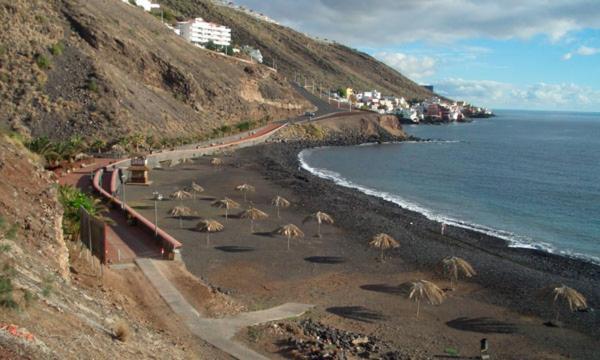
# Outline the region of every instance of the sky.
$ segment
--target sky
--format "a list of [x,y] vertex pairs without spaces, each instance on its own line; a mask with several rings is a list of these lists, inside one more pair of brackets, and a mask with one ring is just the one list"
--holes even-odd
[[363,51],[384,62],[420,84],[433,85],[438,93],[456,99],[466,100],[479,105],[499,109],[600,111],[600,0],[330,0],[238,0],[236,3],[264,13],[282,24],[313,36],[333,40]]

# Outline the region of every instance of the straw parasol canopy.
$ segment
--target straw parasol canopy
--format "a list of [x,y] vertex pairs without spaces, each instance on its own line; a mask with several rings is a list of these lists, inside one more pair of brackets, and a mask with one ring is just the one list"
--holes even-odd
[[272,199],[272,205],[276,207],[277,211],[277,217],[280,218],[280,208],[286,208],[290,206],[291,204],[288,200],[278,195],[276,197]]
[[207,247],[209,246],[210,238],[210,233],[223,231],[224,227],[222,224],[215,220],[209,219],[204,219],[206,220],[201,220],[196,226],[197,229],[203,232],[207,232]]
[[[587,308],[587,301],[585,297],[580,293],[578,291],[563,284],[552,289],[553,301],[555,305],[559,302],[566,303],[571,311],[573,311]],[[558,321],[559,313],[559,309],[557,306],[556,311],[556,321]]]
[[389,235],[384,233],[376,234],[369,243],[370,246],[376,248],[380,249],[381,252],[380,259],[383,263],[384,258],[383,257],[383,252],[386,250],[399,247],[401,245],[396,240]]
[[190,192],[193,196],[195,199],[196,194],[198,194],[204,192],[205,190],[203,187],[193,181],[192,182],[190,186],[186,188],[186,191]]
[[235,190],[242,192],[244,196],[244,201],[246,201],[247,193],[250,192],[254,192],[255,190],[254,186],[245,183],[235,187]]
[[288,224],[283,226],[282,226],[274,232],[278,234],[287,237],[288,242],[287,243],[287,248],[289,251],[290,245],[290,239],[292,238],[296,238],[303,237],[304,233],[296,225],[292,224]]
[[262,220],[268,218],[268,214],[256,208],[252,207],[249,208],[241,213],[240,217],[250,219],[251,223],[251,232],[255,231],[254,230],[254,221],[257,220]]
[[444,258],[441,262],[445,273],[449,276],[451,284],[451,288],[454,290],[453,283],[458,281],[459,274],[469,278],[477,274],[476,272],[470,263],[463,259],[454,256]]
[[185,216],[189,216],[192,214],[192,210],[188,207],[184,206],[175,206],[169,211],[169,215],[180,218],[179,219],[179,224],[181,229],[182,225],[182,217]]
[[333,224],[334,222],[333,218],[328,214],[324,212],[319,211],[317,212],[312,214],[306,217],[303,221],[303,223],[305,223],[309,221],[316,221],[318,225],[318,230],[317,235],[320,239],[321,233],[320,229],[322,223],[327,224]]
[[180,164],[186,164],[193,163],[192,159],[190,158],[183,158],[180,160]]
[[240,204],[228,198],[223,198],[225,199],[218,200],[212,203],[212,206],[225,209],[225,214],[226,220],[228,217],[228,213],[229,209],[239,208]]
[[215,157],[211,159],[210,164],[216,167],[221,166],[223,164],[223,160],[221,158]]
[[178,200],[188,199],[192,197],[192,194],[184,190],[179,190],[170,194],[170,198]]
[[420,301],[426,301],[433,305],[438,305],[442,303],[445,297],[443,290],[433,283],[429,281],[425,280],[419,280],[411,284],[411,288],[409,294],[409,298],[417,303],[417,317],[419,316],[420,306]]

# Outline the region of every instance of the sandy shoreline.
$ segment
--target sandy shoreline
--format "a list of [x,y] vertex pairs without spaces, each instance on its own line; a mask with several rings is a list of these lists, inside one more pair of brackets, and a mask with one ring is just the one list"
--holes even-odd
[[[530,250],[508,248],[501,240],[456,228],[449,228],[443,240],[439,234],[439,225],[416,213],[401,209],[396,205],[316,177],[298,168],[297,153],[307,147],[326,144],[281,144],[277,143],[243,149],[223,158],[225,164],[218,169],[210,165],[210,157],[204,157],[189,163],[150,173],[154,184],[149,187],[127,186],[127,194],[132,206],[149,218],[154,217],[152,191],[168,194],[196,182],[206,189],[196,199],[163,201],[158,204],[159,225],[183,243],[182,257],[188,270],[232,298],[248,310],[259,310],[292,301],[316,305],[308,316],[329,326],[371,335],[383,339],[413,358],[431,358],[443,354],[446,347],[460,348],[461,355],[478,355],[479,338],[488,337],[497,358],[508,359],[573,358],[594,359],[599,350],[597,313],[562,313],[560,318],[568,324],[563,328],[548,328],[542,323],[553,315],[552,307],[536,298],[537,289],[546,284],[563,282],[578,289],[587,296],[592,307],[598,303],[598,266]],[[462,256],[473,264],[479,275],[473,279],[461,282],[458,290],[449,292],[446,301],[440,306],[424,306],[420,317],[416,319],[414,303],[408,300],[402,285],[421,278],[431,280],[443,287],[449,286],[447,279],[432,271],[441,258],[450,255]],[[249,220],[235,217],[242,209],[231,210],[233,216],[226,221],[223,210],[211,207],[212,198],[231,197],[245,208],[252,205],[270,214],[268,219],[256,222],[255,231],[251,233]],[[367,247],[367,240],[377,232],[388,232],[400,241],[402,247],[390,253],[386,263],[377,262],[378,251]],[[259,339],[248,344],[271,358],[281,358],[281,340],[268,329],[261,329]],[[305,216],[317,210],[327,211],[336,219],[336,226],[323,226],[323,238],[315,238],[316,224],[302,222]],[[277,227],[288,223],[298,224],[306,234],[303,239],[292,239],[291,250],[286,251],[286,239],[270,233]],[[211,235],[211,243],[207,247],[205,234],[193,229],[200,218],[214,218],[226,225],[224,231]],[[168,210],[177,205],[189,206],[196,215],[180,221],[168,215]],[[270,201],[278,194],[292,201],[292,206],[282,211],[278,219]],[[256,192],[248,194],[248,202],[234,188],[243,182],[256,186]],[[338,144],[348,143],[348,139],[340,139]]]
[[[551,318],[552,312],[545,308],[541,301],[536,301],[534,292],[546,286],[564,283],[577,289],[586,294],[590,307],[600,303],[600,266],[582,260],[549,253],[540,250],[509,247],[506,240],[471,230],[448,225],[443,238],[440,234],[440,223],[427,219],[424,215],[408,210],[388,201],[364,194],[358,190],[339,186],[328,180],[322,179],[301,168],[297,155],[303,150],[311,147],[341,144],[305,143],[295,143],[262,145],[257,148],[242,150],[242,154],[263,165],[261,172],[269,179],[290,188],[315,209],[328,209],[342,219],[338,224],[348,230],[363,235],[365,239],[375,232],[387,232],[400,238],[408,253],[399,250],[394,254],[418,270],[435,270],[439,260],[445,256],[452,255],[469,258],[480,274],[473,280],[488,289],[493,289],[497,296],[490,300],[496,304],[509,307],[523,313]],[[574,328],[594,336],[600,336],[600,315],[595,311],[582,316],[578,313],[562,319]]]

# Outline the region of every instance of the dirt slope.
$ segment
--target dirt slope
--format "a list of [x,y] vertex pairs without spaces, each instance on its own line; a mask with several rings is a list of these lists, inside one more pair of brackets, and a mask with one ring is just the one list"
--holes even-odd
[[255,46],[260,49],[268,64],[272,64],[273,58],[279,71],[293,80],[297,73],[316,81],[320,81],[332,87],[349,86],[362,90],[377,89],[385,94],[421,99],[432,95],[431,93],[393,69],[368,55],[339,44],[318,41],[290,28],[263,21],[227,7],[215,5],[209,0],[161,0],[157,2],[175,10],[184,17],[200,16],[206,19],[231,27],[234,44]]
[[66,138],[74,134],[114,139],[136,132],[164,137],[190,136],[208,133],[214,128],[247,120],[284,117],[301,112],[308,104],[290,88],[284,77],[263,67],[249,65],[191,46],[168,29],[152,15],[118,0],[48,0],[16,1],[0,0],[0,106],[3,110],[0,116],[0,125],[37,136],[46,135],[55,138]]

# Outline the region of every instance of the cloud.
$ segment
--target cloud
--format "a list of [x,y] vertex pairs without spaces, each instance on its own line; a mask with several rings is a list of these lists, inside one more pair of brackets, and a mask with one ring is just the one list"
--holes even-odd
[[427,1],[405,0],[378,0],[375,5],[371,1],[357,0],[280,0],[276,1],[258,0],[237,0],[242,4],[265,13],[279,21],[305,32],[357,46],[371,45],[375,46],[400,44],[414,41],[441,42],[446,43],[464,39],[477,38],[507,39],[516,38],[526,39],[538,35],[546,35],[552,42],[565,38],[569,33],[585,28],[600,28],[600,1],[594,0],[506,0],[502,1],[490,0],[433,0]]
[[467,80],[459,78],[449,78],[435,83],[435,90],[443,95],[456,99],[463,99],[475,104],[479,104],[492,107],[501,108],[551,109],[560,110],[600,110],[600,92],[589,87],[566,83],[557,84],[539,83],[521,86],[514,84],[488,80]]
[[573,52],[569,52],[564,55],[563,55],[562,59],[565,60],[569,60],[574,56],[572,55],[589,56],[596,55],[596,54],[600,53],[600,48],[596,48],[585,46],[581,46]]
[[427,56],[418,56],[401,53],[380,52],[373,55],[377,58],[400,72],[404,75],[414,80],[421,80],[435,74],[436,68],[436,61],[433,57]]
[[576,52],[578,55],[587,56],[596,55],[594,54],[600,53],[600,48],[595,48],[584,46],[582,46],[578,48]]

